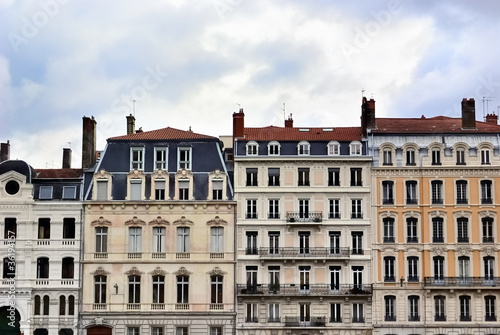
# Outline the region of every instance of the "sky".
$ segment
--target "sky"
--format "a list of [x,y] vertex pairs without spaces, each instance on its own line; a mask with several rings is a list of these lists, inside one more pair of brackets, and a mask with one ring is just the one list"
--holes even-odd
[[246,127],[283,126],[285,117],[292,114],[295,126],[312,127],[360,126],[361,97],[376,99],[376,117],[461,116],[460,103],[463,98],[476,98],[476,120],[482,120],[485,112],[497,112],[500,104],[500,66],[499,21],[500,1],[430,0],[164,0],[42,0],[36,1],[0,0],[0,142],[10,141],[11,159],[23,159],[36,168],[61,168],[63,148],[72,147],[72,168],[81,167],[82,116],[94,116],[97,122],[97,149],[104,149],[107,138],[126,134],[126,115],[135,114],[137,127],[145,131],[171,127],[213,136],[232,135],[232,113],[244,108]]

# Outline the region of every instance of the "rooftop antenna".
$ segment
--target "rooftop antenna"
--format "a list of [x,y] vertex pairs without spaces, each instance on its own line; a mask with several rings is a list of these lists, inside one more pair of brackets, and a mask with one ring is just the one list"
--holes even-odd
[[70,150],[71,148],[71,142],[67,142],[69,146]]
[[285,112],[286,110],[285,102],[283,102],[283,107],[282,108],[284,119],[285,122],[286,120]]
[[[488,113],[488,108],[489,110],[488,104],[490,100],[494,97],[487,97],[483,96],[482,100],[483,104],[483,120],[487,119],[486,118],[486,113]],[[485,107],[485,101],[486,103],[486,110]]]
[[135,108],[136,102],[139,100],[133,99],[131,100],[133,104],[133,115],[135,118]]
[[362,98],[363,100],[364,96],[365,89],[363,89],[361,90],[362,96]]

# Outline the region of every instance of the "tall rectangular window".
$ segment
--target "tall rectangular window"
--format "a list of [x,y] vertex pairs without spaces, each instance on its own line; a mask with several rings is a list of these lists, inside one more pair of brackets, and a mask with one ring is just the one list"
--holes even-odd
[[467,194],[467,181],[465,180],[459,180],[457,181],[456,182],[456,194],[457,198],[456,203],[459,204],[466,204],[468,203]]
[[299,277],[300,285],[299,287],[300,291],[309,291],[310,287],[310,275],[311,267],[309,266],[299,266]]
[[133,201],[137,201],[141,200],[142,186],[142,180],[140,179],[130,179],[130,200]]
[[220,253],[224,252],[224,228],[222,227],[212,227],[211,230],[211,240],[212,252],[216,253]]
[[459,256],[458,259],[458,275],[462,281],[463,282],[467,282],[470,276],[470,258],[467,256]]
[[485,217],[483,218],[482,219],[482,239],[483,243],[493,243],[494,241],[493,222],[493,218],[489,217]]
[[280,307],[279,303],[269,303],[268,306],[268,322],[280,322]]
[[279,205],[279,199],[269,199],[269,205],[268,218],[271,219],[278,219],[280,218]]
[[298,168],[298,186],[310,186],[309,171],[311,170],[308,168]]
[[446,321],[445,307],[446,305],[446,297],[442,295],[438,295],[434,297],[434,308],[435,314],[434,321]]
[[356,291],[363,290],[363,270],[364,270],[363,266],[352,266],[353,282],[353,289]]
[[168,152],[166,147],[156,147],[154,148],[155,156],[155,162],[154,166],[156,170],[167,170],[167,152]]
[[269,233],[268,231],[269,243],[269,253],[272,254],[276,255],[279,254],[280,242],[280,232],[278,231],[270,231]]
[[158,253],[164,253],[165,251],[165,237],[166,231],[165,227],[153,227],[153,252]]
[[361,219],[363,218],[362,205],[362,199],[352,199],[351,202],[351,218],[354,219]]
[[108,200],[108,180],[97,180],[96,184],[97,188],[97,200],[100,201],[104,201]]
[[330,322],[335,323],[333,322],[338,323],[342,322],[342,304],[340,303],[331,303],[330,306]]
[[96,238],[96,247],[95,251],[98,253],[106,253],[107,251],[107,246],[108,228],[106,227],[97,227],[95,228]]
[[258,253],[257,244],[257,239],[258,233],[255,231],[247,231],[246,234],[246,238],[247,242],[246,247],[246,254],[256,254]]
[[417,192],[417,182],[412,180],[413,181],[406,181],[406,204],[416,204],[418,203]]
[[50,239],[50,230],[51,226],[50,219],[48,218],[39,218],[38,221],[38,239]]
[[484,277],[487,280],[494,280],[495,260],[495,258],[491,256],[487,256],[483,257]]
[[352,233],[351,231],[352,241],[352,253],[355,254],[363,254],[363,245],[362,241],[363,237],[363,232],[353,231]]
[[40,257],[38,258],[37,259],[37,277],[35,278],[40,278],[44,279],[49,278],[49,258],[45,257]]
[[300,231],[298,232],[299,238],[299,253],[302,254],[309,254],[310,250],[310,232],[306,231]]
[[385,256],[384,259],[384,281],[387,282],[395,282],[395,257],[391,256]]
[[441,151],[438,149],[434,149],[431,151],[432,161],[432,165],[441,165]]
[[17,219],[15,218],[5,218],[4,221],[4,239],[10,240],[14,241],[17,237]]
[[382,198],[382,204],[385,205],[390,205],[394,204],[394,194],[393,190],[394,188],[394,182],[392,181],[383,181],[382,184],[382,193],[383,191]]
[[212,199],[215,200],[222,200],[223,196],[223,180],[218,179],[214,179],[213,181],[212,179]]
[[340,219],[341,215],[340,210],[340,199],[329,199],[329,218],[332,219]]
[[353,306],[353,313],[352,322],[357,323],[361,323],[365,322],[364,317],[364,305],[360,303],[355,303],[351,306]]
[[64,218],[63,221],[63,239],[74,239],[75,237],[76,230],[75,229],[75,218]]
[[463,149],[457,149],[456,154],[456,165],[464,165],[466,164],[465,159],[465,150]]
[[[140,281],[141,277],[137,275],[132,275],[128,277],[128,303],[131,304],[140,304],[141,300],[140,299]],[[129,306],[134,309],[138,307],[139,306]]]
[[431,182],[431,192],[432,192],[431,196],[431,200],[432,204],[443,204],[443,193],[442,188],[443,190],[443,182],[440,180],[434,180],[432,181]]
[[468,219],[463,217],[461,217],[457,219],[457,242],[462,243],[468,243],[469,241],[468,228]]
[[256,303],[246,303],[246,311],[245,322],[250,323],[254,323],[258,322],[258,304]]
[[188,227],[181,227],[177,228],[177,251],[180,252],[189,252],[190,248],[190,228]]
[[166,198],[166,181],[163,179],[157,179],[154,181],[155,189],[155,200],[165,200]]
[[341,251],[340,246],[340,242],[341,232],[339,231],[331,231],[329,232],[330,242],[330,254],[340,254]]
[[302,219],[308,219],[309,217],[309,199],[299,199],[299,218]]
[[392,166],[392,150],[388,149],[384,149],[383,152],[383,165],[386,166]]
[[432,239],[433,239],[433,243],[443,243],[444,239],[443,218],[438,217],[434,217],[433,219],[432,217],[432,230],[433,234]]
[[418,270],[418,257],[416,256],[410,256],[407,258],[408,266],[408,276],[407,281],[410,282],[417,282],[419,281]]
[[131,147],[130,156],[131,154],[130,161],[130,169],[133,170],[143,170],[144,168],[144,147]]
[[406,219],[407,231],[407,242],[410,243],[418,243],[418,222],[416,218],[408,218]]
[[257,217],[257,200],[255,199],[247,199],[246,208],[246,218],[249,219],[256,219]]
[[482,149],[481,152],[481,164],[484,165],[489,165],[490,163],[490,150],[488,149]]
[[496,297],[492,295],[489,295],[484,297],[485,313],[485,321],[497,321],[496,312],[495,313],[496,307],[495,309],[496,301]]
[[189,179],[187,180],[183,180],[179,179],[178,181],[179,193],[179,200],[189,200],[189,191],[190,183]]
[[491,204],[493,203],[492,198],[492,184],[491,180],[481,180],[480,184],[481,186],[481,204]]
[[183,170],[181,169],[190,170],[192,169],[192,159],[191,154],[192,156],[192,152],[191,148],[178,148],[178,170]]
[[269,289],[273,292],[275,293],[280,290],[280,267],[278,266],[270,266],[268,267],[269,279]]
[[302,326],[309,326],[311,321],[311,304],[309,303],[299,303],[299,324]]
[[350,170],[351,176],[350,185],[353,186],[363,186],[362,179],[362,168],[351,168]]
[[257,266],[246,266],[246,285],[247,293],[257,293],[257,287],[258,283],[257,280],[258,274],[257,270],[258,270]]
[[444,257],[440,256],[434,256],[433,259],[434,279],[437,280],[444,280]]
[[340,168],[328,168],[328,186],[340,186]]
[[392,295],[387,295],[389,296],[384,296],[385,308],[385,316],[384,320],[387,321],[396,321],[396,297]]
[[415,150],[411,149],[408,149],[406,152],[406,165],[408,166],[412,166],[416,165],[415,154]]
[[99,304],[105,304],[106,302],[106,283],[107,277],[103,275],[96,275],[98,276],[94,276],[94,303]]
[[142,228],[140,227],[130,227],[129,230],[129,252],[132,253],[137,253],[141,252],[142,242]]
[[420,296],[412,295],[408,297],[408,304],[409,304],[408,308],[409,312],[409,316],[408,321],[420,321],[419,308],[419,297]]
[[466,295],[461,295],[463,296],[459,296],[460,310],[460,321],[471,321],[471,305],[470,300],[471,300],[470,296]]
[[340,290],[341,280],[341,267],[339,266],[330,266],[330,290],[333,291],[338,291]]
[[280,186],[280,168],[268,168],[268,186]]
[[393,243],[395,242],[394,225],[394,219],[392,218],[384,218],[383,221],[383,242],[386,243]]
[[256,168],[247,168],[246,171],[246,186],[258,186],[258,169]]
[[223,302],[223,276],[219,275],[215,275],[211,276],[211,303],[214,304],[222,304]]
[[189,277],[186,275],[179,275],[181,276],[177,276],[177,297],[176,302],[179,304],[185,304],[189,303]]

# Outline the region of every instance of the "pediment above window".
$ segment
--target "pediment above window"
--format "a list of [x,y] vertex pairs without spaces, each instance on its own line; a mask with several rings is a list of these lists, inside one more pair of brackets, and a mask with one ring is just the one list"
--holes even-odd
[[110,220],[104,219],[101,215],[98,220],[95,220],[91,222],[91,226],[111,226],[112,224]]
[[208,221],[207,220],[207,225],[210,226],[226,225],[229,223],[223,219],[219,218],[219,216],[215,216],[215,218]]
[[95,275],[108,275],[111,273],[107,271],[102,267],[100,265],[95,271],[90,274]]
[[211,276],[216,275],[224,275],[228,273],[223,271],[218,267],[215,267],[214,269],[206,273]]
[[183,216],[179,219],[174,221],[173,224],[176,225],[194,225],[194,222],[188,219]]
[[184,267],[182,267],[177,271],[172,274],[179,276],[179,275],[183,275],[188,276],[192,274],[192,272],[190,272]]
[[132,267],[129,271],[125,272],[126,275],[140,275],[144,273],[140,271],[139,270],[137,267]]
[[157,218],[149,222],[149,225],[170,225],[170,222],[166,220],[161,218],[161,216],[158,216]]
[[145,221],[142,220],[137,218],[135,215],[132,219],[125,222],[125,225],[144,225],[146,224]]

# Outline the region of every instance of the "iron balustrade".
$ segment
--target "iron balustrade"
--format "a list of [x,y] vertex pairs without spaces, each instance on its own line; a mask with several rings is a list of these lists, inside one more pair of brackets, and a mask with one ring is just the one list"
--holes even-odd
[[309,284],[305,285],[297,284],[259,284],[253,285],[237,284],[237,295],[272,295],[277,294],[281,295],[320,296],[328,296],[351,295],[372,295],[372,284],[362,284],[358,285],[350,284],[340,284],[336,285],[328,284]]
[[500,288],[500,277],[442,277],[438,278],[432,277],[424,277],[424,286],[429,287],[486,287],[496,287]]
[[322,327],[326,326],[326,322],[325,317],[313,317],[315,316],[310,317],[305,320],[304,321],[305,317],[302,321],[300,317],[285,316],[285,327]]
[[310,247],[306,248],[294,247],[264,247],[259,249],[259,256],[263,257],[278,258],[289,258],[302,257],[313,258],[318,257],[323,258],[348,258],[350,254],[350,247]]
[[318,222],[316,223],[322,222],[322,212],[287,212],[286,214],[286,218],[287,222]]

